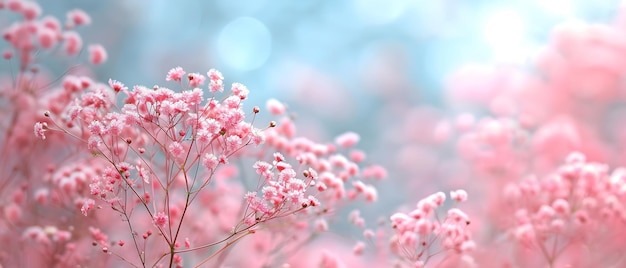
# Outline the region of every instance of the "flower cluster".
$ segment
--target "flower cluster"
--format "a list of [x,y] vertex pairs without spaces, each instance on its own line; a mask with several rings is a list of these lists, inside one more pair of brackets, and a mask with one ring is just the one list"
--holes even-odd
[[[221,71],[189,72],[181,65],[164,72],[166,84],[132,87],[111,78],[104,82],[88,75],[90,66],[45,68],[53,57],[65,57],[75,61],[82,54],[91,65],[103,64],[109,56],[103,45],[86,43],[78,32],[94,21],[81,9],[71,9],[62,20],[44,14],[40,6],[32,0],[0,0],[0,11],[9,23],[2,31],[7,48],[2,51],[2,58],[13,70],[0,80],[0,242],[9,246],[0,248],[0,267],[123,267],[374,267],[596,267],[623,266],[626,229],[626,167],[626,156],[624,89],[626,46],[624,8],[613,25],[567,22],[555,28],[547,44],[524,65],[468,66],[454,74],[442,101],[459,114],[451,116],[437,105],[412,107],[408,83],[393,58],[377,61],[368,84],[393,89],[378,93],[385,98],[374,117],[370,113],[354,114],[354,121],[383,119],[385,128],[376,128],[386,142],[373,157],[356,147],[371,138],[349,131],[322,142],[302,133],[292,109],[275,96],[260,106],[247,107],[251,90],[241,83],[227,84]],[[347,103],[321,72],[312,71],[299,83],[303,89],[324,88],[304,95],[326,103]],[[380,186],[389,175],[377,161],[381,158],[396,169],[389,173],[395,182]],[[392,201],[406,201],[404,194],[417,205],[396,204],[398,209],[389,209]],[[343,223],[356,230],[363,239],[355,242],[354,233],[344,228]],[[459,189],[446,194],[435,188]],[[346,107],[330,105],[332,113]],[[423,192],[435,194],[416,200]],[[376,225],[371,224],[371,217],[380,217]],[[421,178],[437,178],[435,184]]]
[[296,172],[289,164],[284,162],[284,158],[281,154],[278,153],[274,154],[274,165],[261,161],[255,163],[254,167],[263,180],[262,197],[258,197],[255,191],[247,193],[245,197],[251,211],[254,216],[247,218],[250,225],[256,222],[261,222],[271,218],[280,217],[294,210],[319,205],[319,201],[311,195],[305,195],[308,188],[315,186],[317,175],[314,170],[309,170],[303,173],[306,180],[298,178]]
[[[64,22],[50,15],[45,15],[37,2],[23,0],[0,1],[0,12],[9,24],[3,24],[3,39],[7,44],[2,53],[5,66],[17,66],[16,70],[6,71],[0,79],[0,104],[2,111],[0,118],[0,169],[4,174],[0,182],[0,209],[4,212],[0,222],[0,242],[14,245],[0,249],[0,265],[6,266],[51,267],[66,267],[80,264],[90,266],[101,263],[104,258],[89,253],[88,221],[84,221],[80,211],[81,206],[90,207],[87,201],[89,178],[99,171],[100,163],[79,147],[80,142],[64,135],[51,134],[50,130],[56,127],[49,117],[54,116],[62,117],[67,108],[80,94],[97,90],[98,84],[88,77],[75,75],[71,68],[56,78],[51,76],[57,70],[63,70],[63,62],[69,58],[73,62],[82,49],[83,40],[77,31],[79,26],[88,24],[89,15],[78,9],[69,11]],[[98,64],[106,61],[106,51],[100,45],[91,45],[90,54],[97,58],[90,63]],[[54,68],[47,69],[43,63],[58,65]],[[23,249],[30,249],[26,255]]]
[[[443,192],[438,192],[419,201],[416,208],[408,213],[395,213],[390,218],[395,235],[391,239],[391,248],[393,253],[399,257],[400,262],[408,267],[424,267],[433,258],[444,251],[444,257],[439,256],[440,262],[453,261],[449,254],[464,255],[463,261],[468,262],[472,261],[469,254],[476,246],[471,237],[468,227],[471,222],[468,215],[457,208],[450,208],[442,221],[437,213],[437,209],[443,206],[446,196]],[[450,192],[450,197],[456,201],[465,201],[468,195],[463,189]]]
[[[206,76],[196,73],[186,73],[180,66],[170,70],[165,79],[179,84],[184,89],[179,92],[160,86],[149,88],[138,85],[129,90],[121,81],[109,80],[109,87],[101,86],[88,90],[77,90],[79,96],[64,110],[46,114],[51,123],[41,122],[35,124],[35,135],[44,139],[46,131],[60,131],[84,141],[87,150],[97,157],[102,165],[90,178],[88,185],[90,197],[78,199],[79,210],[84,216],[97,217],[100,211],[92,215],[93,208],[107,206],[122,217],[132,233],[139,229],[148,234],[154,227],[163,241],[153,240],[147,234],[142,242],[134,236],[123,238],[132,241],[136,249],[135,258],[102,242],[97,244],[107,253],[114,253],[127,262],[145,265],[169,260],[170,264],[182,265],[183,253],[225,243],[220,252],[241,239],[255,233],[259,228],[283,234],[288,233],[287,229],[272,229],[288,222],[293,226],[306,226],[313,221],[325,224],[326,211],[362,195],[366,201],[373,202],[377,197],[376,187],[355,178],[382,179],[387,175],[382,167],[374,165],[364,168],[362,177],[358,162],[364,161],[365,154],[352,148],[358,141],[358,134],[349,133],[337,138],[337,146],[351,150],[351,160],[339,153],[334,144],[321,144],[295,135],[295,124],[285,116],[279,125],[272,121],[263,130],[253,126],[254,118],[260,110],[257,106],[252,109],[252,122],[247,121],[243,106],[249,91],[243,84],[233,83],[229,94],[221,99],[217,96],[223,89],[223,76],[218,70],[210,70]],[[268,154],[273,156],[271,163],[258,159],[253,166],[259,177],[255,185],[243,196],[239,205],[233,200],[227,201],[213,191],[239,193],[242,186],[223,181],[232,176],[233,163],[245,163],[248,157],[259,159]],[[224,220],[214,228],[200,228],[194,224],[214,215]],[[195,255],[193,259],[201,264],[214,263],[216,254],[205,258]],[[304,235],[300,242],[284,237],[280,243],[295,245],[312,238]],[[118,109],[111,96],[124,94],[123,106]],[[67,90],[82,86],[72,82],[72,76],[63,83]],[[197,199],[214,208],[207,212],[193,202]],[[205,91],[199,87],[208,79],[209,98],[204,97]],[[104,226],[92,226],[104,234],[113,230]],[[253,181],[245,177],[240,179],[243,185],[250,185]],[[132,221],[131,217],[146,217],[145,221]],[[188,248],[178,248],[184,238]],[[289,161],[299,162],[299,167],[293,168]],[[352,179],[353,190],[344,186]],[[234,211],[233,215],[226,217],[225,210]],[[197,239],[188,239],[195,232]],[[190,249],[191,242],[199,246]],[[231,209],[224,208],[233,201]],[[293,234],[301,232],[297,227]]]
[[[501,265],[546,266],[556,267],[575,264],[584,267],[615,265],[621,262],[613,253],[621,242],[615,239],[624,233],[621,191],[621,167],[610,173],[608,166],[623,166],[624,129],[620,126],[623,110],[614,108],[623,106],[623,63],[616,59],[625,58],[624,30],[620,23],[608,25],[567,22],[555,28],[547,45],[524,67],[512,65],[490,66],[469,66],[459,71],[451,81],[449,94],[455,106],[484,111],[490,115],[477,120],[467,112],[442,124],[445,136],[450,137],[450,130],[458,130],[457,152],[463,159],[462,166],[473,172],[464,175],[481,193],[486,208],[484,217],[490,224],[484,226],[485,232],[491,234],[506,233],[489,237],[491,251],[498,254]],[[584,251],[588,247],[604,248],[592,253]],[[503,236],[508,237],[511,244],[503,245]],[[620,13],[617,20],[621,20],[624,14]]]
[[[95,200],[101,200],[128,221],[129,229],[144,228],[148,231],[150,225],[138,224],[129,220],[135,210],[143,211],[157,229],[170,249],[170,261],[180,264],[180,255],[174,253],[181,232],[189,232],[183,223],[187,212],[192,210],[191,202],[200,196],[216,175],[219,169],[244,152],[243,148],[251,144],[260,145],[263,141],[262,130],[253,127],[251,123],[246,122],[242,104],[247,97],[248,91],[243,85],[235,83],[231,89],[232,94],[221,101],[214,95],[205,100],[201,87],[206,77],[196,73],[187,74],[181,67],[171,70],[166,78],[182,85],[182,78],[186,76],[186,86],[191,88],[178,93],[168,88],[156,86],[152,88],[136,86],[129,90],[120,81],[109,80],[109,86],[96,91],[85,92],[64,111],[60,124],[55,117],[51,116],[56,127],[49,130],[59,130],[85,141],[87,149],[107,163],[96,175],[90,177],[89,190],[92,197],[82,203],[81,212],[86,215],[94,208]],[[158,250],[153,250],[151,255],[147,255],[148,248],[137,252],[137,262],[145,264],[151,256],[158,256]],[[222,84],[222,78],[218,71],[212,70],[207,74],[213,84]],[[117,112],[112,97],[118,94],[126,94],[121,108]],[[140,242],[131,237],[137,249]],[[107,252],[111,252],[112,248],[107,247]],[[259,113],[257,108],[252,113]]]
[[[511,184],[504,189],[508,209],[514,213],[515,217],[506,223],[509,236],[518,243],[521,251],[528,249],[538,252],[550,266],[575,262],[585,266],[602,266],[618,261],[619,257],[613,254],[619,248],[624,246],[623,242],[611,239],[611,237],[624,235],[625,231],[622,226],[626,223],[626,195],[625,172],[623,168],[615,169],[611,174],[607,165],[588,161],[582,153],[571,153],[565,163],[554,172],[543,178],[530,177],[518,183]],[[602,251],[591,255],[578,252],[580,245],[586,245]],[[537,260],[527,259],[529,265],[535,265]]]
[[[42,13],[41,7],[35,2],[18,0],[10,0],[0,4],[0,9],[5,8],[9,11],[21,15],[23,20],[15,23],[3,30],[3,38],[12,46],[13,50],[6,50],[3,54],[4,59],[9,59],[15,56],[18,58],[20,65],[20,71],[27,71],[29,67],[35,62],[35,54],[40,50],[51,50],[60,45],[65,53],[70,56],[75,56],[81,52],[83,45],[83,41],[81,37],[75,30],[76,27],[89,24],[91,20],[88,14],[79,9],[68,11],[66,20],[63,24],[56,18],[52,16],[40,17]],[[102,64],[107,58],[106,52],[100,44],[89,45],[90,62],[94,64]]]

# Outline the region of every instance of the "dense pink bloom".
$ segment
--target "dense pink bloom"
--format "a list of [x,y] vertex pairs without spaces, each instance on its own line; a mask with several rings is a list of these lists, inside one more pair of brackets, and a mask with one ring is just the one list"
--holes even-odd
[[441,219],[437,212],[438,208],[442,206],[445,199],[445,194],[438,192],[427,197],[419,201],[416,209],[408,213],[395,213],[390,218],[395,235],[391,239],[391,250],[399,259],[402,263],[410,265],[419,262],[424,265],[431,261],[431,256],[429,252],[441,252],[443,255],[438,257],[442,259],[451,258],[457,254],[469,258],[475,247],[475,243],[471,238],[469,227],[470,219],[464,212],[457,208],[452,208],[447,211],[447,215]]

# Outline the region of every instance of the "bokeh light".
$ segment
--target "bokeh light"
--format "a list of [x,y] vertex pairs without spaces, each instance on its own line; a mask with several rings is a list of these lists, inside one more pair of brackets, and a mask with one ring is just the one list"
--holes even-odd
[[272,40],[271,35],[266,26],[258,20],[250,17],[241,17],[230,22],[223,28],[218,37],[217,42],[217,52],[221,61],[225,63],[228,67],[241,71],[248,71],[256,69],[264,65],[269,57],[272,49]]

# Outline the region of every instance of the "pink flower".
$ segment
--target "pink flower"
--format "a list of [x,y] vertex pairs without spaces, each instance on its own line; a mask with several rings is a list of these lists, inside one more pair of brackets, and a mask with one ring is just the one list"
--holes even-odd
[[202,164],[207,168],[212,171],[215,170],[215,169],[219,163],[218,159],[215,155],[207,153],[202,157]]
[[163,212],[157,212],[153,217],[153,221],[155,225],[163,229],[166,225],[168,221],[168,216]]
[[124,91],[128,89],[124,84],[120,82],[115,80],[109,79],[108,82],[109,86],[117,93],[117,92]]
[[42,27],[37,30],[39,44],[40,44],[42,48],[47,49],[49,49],[53,47],[57,42],[57,32],[53,30],[46,28]]
[[266,174],[271,172],[271,170],[272,166],[268,163],[261,161],[257,161],[253,166],[258,174]]
[[98,44],[94,44],[96,45],[91,45],[88,47],[89,55],[90,53],[90,57],[89,59],[92,64],[97,65],[101,64],[107,60],[107,53],[103,46]]
[[271,113],[274,115],[281,115],[285,113],[286,109],[286,107],[282,103],[277,100],[272,98],[272,99],[267,100],[266,105],[266,109]]
[[83,43],[82,39],[77,33],[72,31],[69,31],[64,33],[63,37],[64,43],[64,47],[66,52],[69,56],[73,56],[78,54],[82,48]]
[[211,81],[222,81],[224,78],[221,72],[215,69],[210,69],[207,73],[207,75]]
[[85,216],[87,216],[88,211],[92,209],[93,209],[94,205],[95,205],[95,201],[92,199],[86,199],[85,201],[84,199],[81,209],[81,213]]
[[9,50],[4,50],[6,51],[3,51],[2,55],[3,59],[8,60],[10,60],[13,56],[13,51]]
[[180,82],[182,81],[182,77],[185,75],[185,71],[181,68],[183,67],[175,67],[169,71],[166,77],[166,81],[175,81]]
[[89,15],[84,11],[80,9],[74,9],[68,12],[67,11],[67,16],[68,22],[72,23],[75,26],[91,24],[91,19]]
[[458,190],[449,192],[451,193],[450,194],[451,199],[452,199],[458,202],[463,202],[467,200],[468,196],[466,191],[461,189]]
[[168,149],[171,154],[176,158],[180,158],[184,156],[185,150],[183,146],[183,145],[178,142],[173,142],[169,145]]
[[32,2],[28,1],[30,2],[23,2],[23,7],[22,5],[21,11],[23,15],[26,20],[33,20],[40,15],[42,11],[40,6],[36,2]]
[[44,140],[46,139],[45,132],[47,131],[48,127],[47,123],[45,122],[36,122],[34,126],[34,132],[35,136]]
[[222,92],[223,92],[224,88],[223,85],[223,81],[221,80],[216,80],[218,81],[211,80],[209,84],[209,89],[211,93]]
[[10,223],[15,224],[19,221],[22,216],[22,209],[19,205],[14,203],[10,203],[4,207],[4,215],[5,217]]
[[365,247],[365,243],[361,242],[363,241],[358,241],[353,248],[353,253],[356,255],[362,255],[364,251]]
[[234,96],[236,96],[240,99],[242,100],[246,99],[249,93],[249,91],[245,85],[238,83],[233,83],[231,87],[231,91],[233,92]]
[[351,147],[355,145],[359,142],[360,138],[360,137],[357,133],[351,132],[347,132],[343,134],[342,134],[335,138],[335,143],[340,146],[346,148]]
[[197,87],[203,84],[206,78],[206,77],[198,73],[190,73],[186,76],[188,77],[189,85],[192,87]]
[[14,0],[10,0],[8,1],[7,1],[6,5],[10,11],[16,12],[20,12],[23,8],[23,1]]

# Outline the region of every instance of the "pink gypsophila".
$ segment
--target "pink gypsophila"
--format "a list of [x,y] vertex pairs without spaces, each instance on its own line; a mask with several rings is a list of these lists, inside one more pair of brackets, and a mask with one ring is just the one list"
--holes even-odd
[[272,98],[272,99],[267,100],[266,105],[266,109],[271,113],[274,115],[281,115],[285,113],[286,109],[285,105],[279,101],[275,99]]
[[187,76],[189,81],[189,85],[192,87],[197,87],[203,84],[206,79],[206,77],[198,73],[189,73]]
[[168,216],[163,212],[159,212],[154,215],[153,220],[155,225],[161,228],[164,228],[168,221]]
[[360,137],[357,133],[353,132],[347,132],[345,133],[340,135],[335,139],[335,143],[340,146],[346,148],[351,147],[355,145],[359,142],[360,138]]
[[79,9],[75,9],[68,12],[67,13],[67,17],[68,23],[72,23],[75,26],[83,25],[87,25],[91,23],[91,19],[89,15],[84,11]]
[[36,122],[34,126],[34,132],[35,136],[44,140],[46,139],[45,133],[48,127],[47,123],[45,122]]
[[174,67],[176,68],[172,68],[167,74],[166,77],[166,81],[176,81],[178,82],[182,81],[182,77],[185,75],[185,71],[181,68],[183,67]]
[[104,63],[107,59],[107,53],[103,46],[98,44],[94,44],[96,45],[91,45],[88,47],[89,55],[90,55],[89,59],[91,64],[98,65]]

